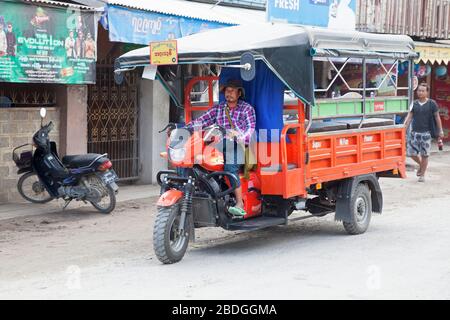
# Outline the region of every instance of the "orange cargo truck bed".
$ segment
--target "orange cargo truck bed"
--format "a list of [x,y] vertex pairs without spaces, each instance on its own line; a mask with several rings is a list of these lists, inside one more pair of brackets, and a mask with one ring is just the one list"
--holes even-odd
[[[262,194],[269,195],[282,195],[285,199],[297,196],[306,197],[308,193],[306,189],[314,185],[351,178],[362,175],[378,173],[388,173],[393,176],[406,177],[405,159],[406,153],[405,130],[403,126],[391,126],[322,133],[315,133],[304,136],[303,125],[289,125],[283,131],[280,146],[281,156],[279,170],[275,171],[270,171],[261,170]],[[293,128],[298,129],[296,134],[286,134]],[[285,141],[288,135],[290,143]]]

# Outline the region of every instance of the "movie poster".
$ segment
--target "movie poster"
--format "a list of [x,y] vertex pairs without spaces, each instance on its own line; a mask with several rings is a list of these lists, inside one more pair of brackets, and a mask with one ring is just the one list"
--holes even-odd
[[31,83],[89,84],[95,83],[95,71],[97,52],[96,38],[97,34],[97,20],[94,13],[70,8],[57,8],[33,5],[15,2],[0,2],[0,82]]

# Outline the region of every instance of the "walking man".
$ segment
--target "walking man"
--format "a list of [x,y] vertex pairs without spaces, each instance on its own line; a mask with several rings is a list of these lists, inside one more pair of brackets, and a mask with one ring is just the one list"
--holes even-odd
[[436,134],[432,132],[437,128],[439,138],[443,139],[444,135],[442,124],[439,114],[439,109],[436,102],[428,98],[430,89],[427,83],[423,83],[418,86],[417,93],[418,99],[412,105],[405,121],[406,128],[408,128],[412,120],[412,126],[407,145],[407,155],[413,159],[419,166],[417,173],[420,182],[425,182],[425,176],[429,161],[432,137]]

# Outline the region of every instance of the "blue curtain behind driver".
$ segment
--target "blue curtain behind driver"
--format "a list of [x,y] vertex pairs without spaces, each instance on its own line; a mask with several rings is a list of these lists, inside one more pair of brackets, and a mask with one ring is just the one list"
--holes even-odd
[[[258,136],[258,141],[263,142],[279,142],[281,132],[283,124],[284,85],[278,78],[267,66],[263,61],[256,61],[256,77],[250,82],[243,81],[245,92],[245,101],[252,105],[255,109],[257,122],[256,127],[257,133],[262,129],[268,129],[267,140],[264,135]],[[232,68],[222,68],[219,81],[220,85],[224,85],[229,79],[241,79],[240,74],[240,69]],[[271,136],[270,129],[278,129],[278,134]],[[220,101],[225,101],[224,96],[221,92]]]

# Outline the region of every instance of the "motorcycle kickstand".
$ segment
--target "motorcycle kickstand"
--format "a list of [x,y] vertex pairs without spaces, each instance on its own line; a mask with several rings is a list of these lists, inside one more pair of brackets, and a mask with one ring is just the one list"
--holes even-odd
[[64,205],[62,210],[64,211],[71,202],[73,199],[69,199],[68,201],[67,199]]

